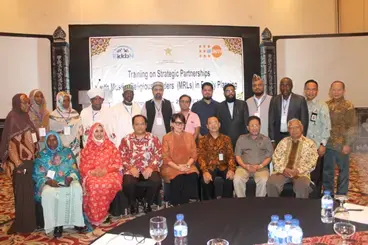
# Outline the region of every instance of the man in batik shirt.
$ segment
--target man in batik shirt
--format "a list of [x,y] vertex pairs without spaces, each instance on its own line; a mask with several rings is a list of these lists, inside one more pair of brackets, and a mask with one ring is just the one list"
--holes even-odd
[[275,149],[272,160],[274,165],[274,171],[272,175],[268,180],[267,185],[267,193],[268,197],[278,197],[282,192],[284,184],[291,182],[293,183],[293,189],[297,198],[308,198],[310,189],[310,173],[314,170],[318,156],[317,148],[313,140],[303,136],[303,125],[299,119],[291,119],[288,123],[288,129],[290,136],[281,140]]
[[137,212],[137,208],[136,204],[137,194],[136,186],[138,182],[145,181],[149,182],[145,195],[145,199],[146,203],[145,208],[145,212],[149,212],[152,211],[151,206],[155,197],[158,193],[161,185],[161,178],[158,171],[161,164],[161,157],[162,151],[161,144],[158,138],[151,133],[146,132],[147,124],[147,118],[142,115],[137,115],[132,118],[132,123],[134,132],[128,135],[122,139],[119,149],[121,151],[123,166],[124,177],[123,178],[123,190],[129,201],[131,212],[133,214]]
[[340,81],[336,81],[331,84],[330,91],[331,100],[327,101],[327,104],[329,108],[331,121],[331,135],[327,143],[323,173],[323,185],[325,190],[329,190],[334,194],[334,175],[335,161],[339,169],[339,174],[336,194],[341,195],[347,195],[349,180],[349,158],[352,146],[356,138],[357,128],[357,120],[355,110],[353,104],[349,101],[345,100],[344,96],[345,92],[345,84]]
[[[233,181],[235,169],[235,161],[231,138],[219,132],[220,127],[220,123],[217,117],[209,117],[207,121],[207,127],[209,131],[207,135],[200,137],[198,145],[198,160],[202,174],[202,185],[204,193],[204,199],[207,200],[214,198],[226,197],[229,198],[233,196]],[[214,185],[214,181],[216,177],[221,177],[224,181],[222,190],[222,195],[220,195],[219,190],[215,190]]]

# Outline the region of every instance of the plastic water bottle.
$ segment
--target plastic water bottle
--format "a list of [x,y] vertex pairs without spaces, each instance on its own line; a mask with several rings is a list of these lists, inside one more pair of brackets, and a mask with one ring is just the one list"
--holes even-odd
[[290,230],[291,225],[292,215],[290,214],[286,214],[284,215],[285,225],[285,229],[288,233],[289,228]]
[[268,226],[268,244],[275,244],[275,234],[277,227],[277,223],[279,219],[279,216],[277,215],[272,215],[271,217],[271,221]]
[[321,200],[321,221],[324,223],[332,223],[333,221],[333,200],[331,196],[330,195],[331,192],[327,190],[325,192],[324,190],[324,195]]
[[293,218],[291,227],[288,233],[288,243],[291,245],[302,245],[303,233],[303,232],[299,224],[299,220],[298,219],[294,219]]
[[281,220],[279,220],[277,224],[277,227],[275,235],[275,240],[276,240],[275,244],[278,245],[287,245],[288,243],[288,235],[285,229],[285,221]]
[[174,241],[174,245],[188,245],[188,237],[187,239],[188,232],[188,228],[187,224],[184,220],[184,215],[182,214],[177,214],[176,217],[177,220],[174,225],[174,235],[175,239]]

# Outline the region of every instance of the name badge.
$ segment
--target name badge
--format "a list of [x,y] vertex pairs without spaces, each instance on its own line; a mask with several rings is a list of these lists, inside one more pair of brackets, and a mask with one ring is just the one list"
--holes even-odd
[[158,117],[157,119],[156,117],[156,125],[160,126],[163,125],[163,119]]
[[224,160],[223,153],[219,153],[219,160],[222,161]]
[[315,122],[316,122],[317,118],[317,116],[318,114],[314,112],[311,114],[310,121]]
[[44,128],[39,128],[39,136],[41,137],[45,137],[46,135],[46,129]]
[[65,126],[64,129],[64,135],[68,135],[67,136],[71,134],[71,130],[69,126]]
[[35,143],[39,140],[37,140],[37,136],[36,133],[32,133],[32,139],[33,143]]
[[51,178],[49,179],[54,179],[55,173],[55,171],[49,170],[48,171],[46,177]]

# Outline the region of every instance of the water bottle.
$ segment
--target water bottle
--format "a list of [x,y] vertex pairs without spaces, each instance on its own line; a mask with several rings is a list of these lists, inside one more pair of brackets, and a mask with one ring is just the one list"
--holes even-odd
[[286,214],[284,215],[285,225],[285,229],[288,233],[289,228],[290,230],[291,225],[292,215],[290,214]]
[[279,219],[279,216],[277,215],[272,215],[271,217],[271,221],[268,226],[268,244],[275,244],[275,234],[277,227],[277,223]]
[[279,220],[277,224],[277,227],[275,235],[275,240],[276,240],[275,244],[278,245],[287,245],[288,243],[288,235],[285,229],[285,221],[281,220]]
[[299,224],[299,220],[297,219],[293,219],[292,222],[292,224],[288,234],[288,241],[290,245],[302,245],[303,233],[303,232]]
[[188,228],[187,224],[184,220],[184,215],[182,214],[177,214],[176,217],[177,220],[174,225],[174,245],[188,245],[188,237],[187,239],[188,232]]
[[324,195],[321,200],[321,221],[324,223],[332,223],[333,221],[333,200],[331,196],[330,195],[331,192],[327,190],[325,190],[324,193]]

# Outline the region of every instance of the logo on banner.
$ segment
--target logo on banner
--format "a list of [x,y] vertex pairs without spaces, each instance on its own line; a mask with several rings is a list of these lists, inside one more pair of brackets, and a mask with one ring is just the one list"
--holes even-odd
[[167,56],[171,56],[172,54],[172,49],[170,48],[165,48],[167,49],[164,49],[166,57]]
[[199,45],[199,57],[202,58],[210,58],[212,57],[217,58],[221,57],[222,53],[222,49],[221,46],[217,45],[212,45],[214,46],[208,45]]
[[131,48],[127,46],[119,46],[113,50],[113,58],[116,59],[130,59],[134,57],[134,53],[132,49],[133,48]]

